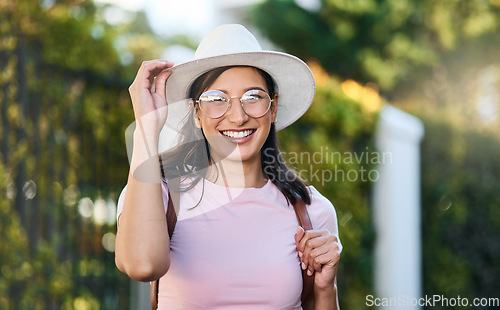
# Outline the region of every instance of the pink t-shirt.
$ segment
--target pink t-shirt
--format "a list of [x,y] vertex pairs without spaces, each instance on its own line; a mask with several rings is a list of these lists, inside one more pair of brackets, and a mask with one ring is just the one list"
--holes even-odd
[[[302,275],[294,239],[298,224],[293,207],[288,205],[284,196],[270,180],[262,188],[228,188],[217,185],[206,180],[202,180],[192,189],[181,194],[178,220],[171,241],[171,263],[168,272],[160,279],[159,298],[159,310],[174,309],[247,309],[251,310],[268,309],[301,309]],[[327,230],[338,237],[338,231],[336,213],[332,203],[310,185],[312,203],[307,207],[314,230]],[[122,211],[125,187],[118,201],[118,217]],[[163,197],[165,208],[167,208],[168,190],[163,185]],[[199,201],[203,191],[202,201],[193,208]]]

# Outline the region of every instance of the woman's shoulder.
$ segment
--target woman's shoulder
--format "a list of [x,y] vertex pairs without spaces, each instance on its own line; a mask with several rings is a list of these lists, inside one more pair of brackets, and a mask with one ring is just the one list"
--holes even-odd
[[312,211],[319,212],[326,214],[331,214],[335,215],[335,208],[332,202],[315,188],[315,187],[311,185],[306,188],[308,188],[311,199],[311,203],[312,204],[308,205],[308,210],[311,209]]
[[324,207],[328,206],[330,208],[334,208],[334,207],[331,201],[316,189],[313,185],[311,185],[307,186],[311,197],[311,204],[316,204],[321,205]]
[[306,206],[312,223],[313,229],[318,230],[327,230],[334,234],[338,237],[338,231],[337,216],[335,208],[331,201],[318,191],[313,185],[308,186],[311,198],[311,204]]

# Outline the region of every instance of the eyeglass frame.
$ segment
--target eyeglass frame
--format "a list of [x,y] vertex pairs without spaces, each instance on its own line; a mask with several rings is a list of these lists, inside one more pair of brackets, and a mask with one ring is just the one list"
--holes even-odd
[[[215,91],[219,92],[223,94],[227,97],[227,105],[226,109],[223,114],[217,117],[212,117],[206,114],[203,110],[200,105],[200,99],[196,100],[195,101],[200,107],[200,111],[206,116],[209,118],[214,119],[220,118],[226,114],[229,110],[231,107],[231,100],[234,99],[238,99],[242,108],[246,115],[253,118],[260,118],[262,117],[269,112],[271,106],[274,99],[271,99],[270,95],[266,92],[260,89],[249,89],[241,96],[230,96],[232,97],[227,96],[227,94],[222,91],[218,90],[208,90],[204,92],[200,95],[200,98],[206,93],[211,91]],[[252,91],[256,91],[254,90],[263,92],[269,98],[269,102],[268,106],[266,110],[262,115],[258,116],[253,116],[248,114],[245,110],[243,106],[243,101],[242,103],[241,99],[246,93]]]

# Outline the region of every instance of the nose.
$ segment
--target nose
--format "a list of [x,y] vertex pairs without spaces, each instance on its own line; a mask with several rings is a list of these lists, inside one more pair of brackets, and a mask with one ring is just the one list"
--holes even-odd
[[231,97],[230,100],[233,100],[230,107],[229,111],[227,113],[228,120],[233,123],[234,123],[239,126],[243,124],[247,121],[248,121],[249,117],[243,109],[242,106],[241,102],[238,97]]

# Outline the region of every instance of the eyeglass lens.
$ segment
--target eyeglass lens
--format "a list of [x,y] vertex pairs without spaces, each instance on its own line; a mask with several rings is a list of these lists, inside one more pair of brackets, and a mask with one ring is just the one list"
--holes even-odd
[[[217,118],[222,116],[226,113],[230,106],[230,99],[224,92],[216,90],[209,90],[201,95],[198,101],[201,111],[207,116],[211,118]],[[267,113],[271,104],[271,100],[269,96],[266,92],[259,90],[249,90],[243,94],[239,100],[245,113],[254,118],[260,117]],[[233,97],[235,99],[239,99],[237,98]]]

